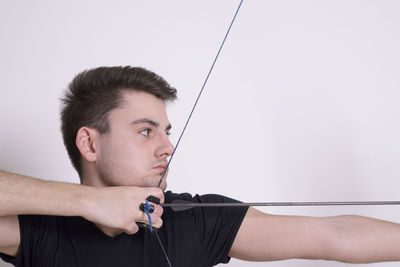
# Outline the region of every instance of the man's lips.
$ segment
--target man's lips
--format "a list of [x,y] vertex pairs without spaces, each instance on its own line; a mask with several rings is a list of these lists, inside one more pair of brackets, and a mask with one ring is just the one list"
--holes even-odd
[[166,162],[165,164],[162,164],[158,165],[152,169],[158,170],[157,171],[160,173],[163,173],[165,170],[167,166]]

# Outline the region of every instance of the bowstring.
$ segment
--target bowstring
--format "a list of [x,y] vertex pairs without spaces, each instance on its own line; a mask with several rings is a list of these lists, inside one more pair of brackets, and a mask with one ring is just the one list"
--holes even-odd
[[[221,51],[229,34],[233,24],[237,16],[242,4],[244,0],[241,0],[232,19],[227,31],[226,32],[222,42],[215,57],[206,77],[203,83],[200,91],[197,97],[190,113],[182,131],[177,142],[168,162],[166,167],[159,182],[157,187],[160,188],[163,180],[168,170],[170,164],[173,158],[187,127],[200,98],[203,92],[209,78],[219,57]],[[156,231],[155,234],[169,266],[172,267],[172,265],[164,247]]]
[[175,148],[172,153],[166,167],[158,184],[158,188],[160,188],[162,182],[178,147],[183,136],[185,132],[190,120],[202,94],[210,76],[219,57],[221,51],[229,34],[233,24],[237,16],[243,2],[243,0],[241,0],[237,8],[233,18],[226,32],[222,42],[216,55],[210,68],[199,93],[192,108],[187,120],[175,146]]
[[169,266],[170,267],[172,267],[172,265],[169,258],[163,245],[159,236],[157,232],[155,232],[155,234],[157,238],[158,242],[160,245],[166,260]]

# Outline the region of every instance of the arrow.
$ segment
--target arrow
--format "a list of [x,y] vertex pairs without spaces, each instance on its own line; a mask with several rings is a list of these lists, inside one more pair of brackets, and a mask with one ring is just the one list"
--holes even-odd
[[159,204],[164,208],[170,208],[176,212],[188,210],[193,208],[204,207],[202,208],[217,207],[239,207],[262,206],[359,206],[374,205],[378,206],[387,205],[400,205],[400,201],[347,201],[339,202],[341,201],[327,202],[249,202],[243,203],[239,202],[235,203],[195,203],[183,200],[175,200],[170,203]]

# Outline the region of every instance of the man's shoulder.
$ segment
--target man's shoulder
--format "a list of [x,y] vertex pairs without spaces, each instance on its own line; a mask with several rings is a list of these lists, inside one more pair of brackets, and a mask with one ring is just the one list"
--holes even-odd
[[193,197],[192,194],[185,192],[187,193],[175,193],[171,191],[167,191],[164,193],[165,199],[165,203],[169,203],[175,200],[179,200],[192,201]]

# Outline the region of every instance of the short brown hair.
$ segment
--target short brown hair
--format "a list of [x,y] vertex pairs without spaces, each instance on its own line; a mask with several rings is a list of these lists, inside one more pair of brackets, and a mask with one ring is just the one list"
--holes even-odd
[[128,66],[122,67],[102,67],[86,70],[80,73],[73,79],[61,100],[63,104],[61,111],[61,127],[64,143],[72,163],[80,176],[82,175],[81,162],[81,155],[75,143],[78,130],[84,126],[90,127],[95,129],[102,133],[108,133],[110,129],[108,118],[110,112],[121,105],[123,100],[122,91],[130,90],[146,92],[164,101],[172,101],[176,99],[176,89],[172,87],[160,76],[150,71],[140,67],[132,67]]

